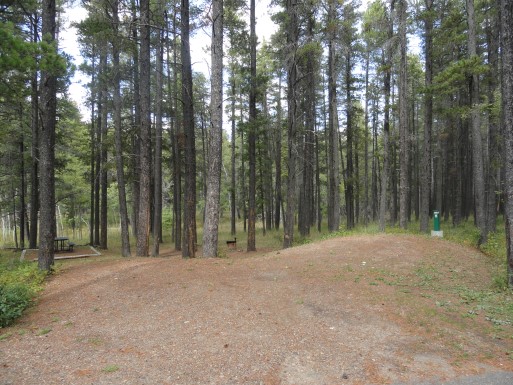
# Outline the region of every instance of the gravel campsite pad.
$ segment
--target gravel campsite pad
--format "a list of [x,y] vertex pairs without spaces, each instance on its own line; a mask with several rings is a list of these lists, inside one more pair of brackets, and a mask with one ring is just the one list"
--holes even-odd
[[513,372],[513,327],[506,321],[498,326],[464,294],[486,291],[492,279],[487,264],[487,257],[475,250],[442,240],[414,236],[378,235],[335,238],[286,250],[249,254],[240,250],[228,251],[226,258],[184,260],[178,257],[115,259],[102,257],[62,263],[61,271],[50,279],[38,303],[13,327],[2,330],[4,337],[0,343],[0,384],[266,384],[379,384],[444,382],[466,376]]

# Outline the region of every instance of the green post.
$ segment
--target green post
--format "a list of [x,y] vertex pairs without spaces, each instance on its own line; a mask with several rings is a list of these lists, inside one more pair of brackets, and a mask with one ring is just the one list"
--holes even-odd
[[434,211],[434,231],[440,231],[440,212],[438,211]]

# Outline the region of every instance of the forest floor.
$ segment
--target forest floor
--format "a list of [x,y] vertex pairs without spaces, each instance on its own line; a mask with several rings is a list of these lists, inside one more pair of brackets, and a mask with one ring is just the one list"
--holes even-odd
[[59,262],[57,273],[50,278],[36,305],[12,327],[0,330],[0,384],[171,384],[175,385],[232,384],[327,384],[399,384],[438,383],[468,376],[501,374],[502,378],[513,379],[513,320],[504,317],[513,305],[512,294],[499,294],[491,288],[494,273],[487,256],[474,249],[438,239],[408,235],[378,235],[334,238],[285,250],[251,253],[235,250],[227,251],[225,258],[184,260],[176,253],[163,249],[163,257],[123,259],[109,255]]

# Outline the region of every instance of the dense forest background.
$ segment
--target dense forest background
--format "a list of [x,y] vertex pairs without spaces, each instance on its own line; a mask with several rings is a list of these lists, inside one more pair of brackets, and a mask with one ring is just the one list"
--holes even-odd
[[[247,250],[256,250],[256,232],[283,228],[283,247],[293,246],[294,240],[324,229],[332,232],[374,222],[384,231],[386,226],[419,226],[420,232],[430,231],[429,218],[436,209],[447,224],[474,221],[483,244],[496,228],[498,216],[507,214],[511,110],[509,74],[512,63],[505,61],[511,46],[511,34],[505,21],[512,4],[496,0],[377,0],[363,5],[358,0],[274,0],[272,20],[278,28],[268,41],[258,41],[256,33],[255,0],[179,0],[93,0],[80,2],[86,16],[76,24],[83,63],[76,69],[69,55],[59,49],[60,18],[73,3],[50,0],[11,0],[0,4],[0,158],[0,204],[3,243],[22,248],[40,246],[40,268],[53,263],[53,237],[67,229],[76,238],[107,249],[109,229],[119,229],[123,256],[131,255],[130,238],[135,239],[136,255],[158,255],[161,241],[169,238],[185,257],[195,257],[199,243],[205,256],[217,256],[219,221],[230,220],[231,233],[247,232]],[[191,71],[190,35],[196,33],[211,41],[209,73]],[[67,89],[75,70],[88,78],[87,117],[82,118]],[[203,224],[203,239],[198,239],[197,224]]]

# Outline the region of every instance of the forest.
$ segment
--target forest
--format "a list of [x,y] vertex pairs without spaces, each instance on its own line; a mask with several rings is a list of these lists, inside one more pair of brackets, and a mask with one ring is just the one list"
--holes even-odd
[[[363,3],[357,0],[274,0],[270,3],[252,0],[84,0],[77,2],[46,0],[7,0],[0,4],[0,154],[1,160],[0,205],[3,243],[18,248],[38,248],[40,269],[52,268],[54,237],[66,227],[77,238],[107,250],[109,229],[119,230],[122,256],[158,256],[163,238],[170,239],[185,259],[196,256],[217,257],[220,222],[229,221],[231,234],[247,232],[247,251],[257,250],[256,233],[281,229],[284,249],[316,230],[334,232],[376,222],[382,232],[390,225],[428,232],[433,211],[438,211],[446,227],[472,220],[479,233],[479,244],[486,244],[490,232],[506,231],[509,283],[513,286],[513,230],[509,224],[513,218],[513,67],[512,3],[505,0],[376,0]],[[65,10],[81,5],[85,16],[75,24],[83,64],[75,66],[70,55],[58,47]],[[201,33],[209,40],[208,73],[192,71],[191,37]],[[87,78],[87,116],[82,116],[69,94],[70,79],[79,72]],[[256,7],[269,7],[276,31],[268,40],[257,37]]]

